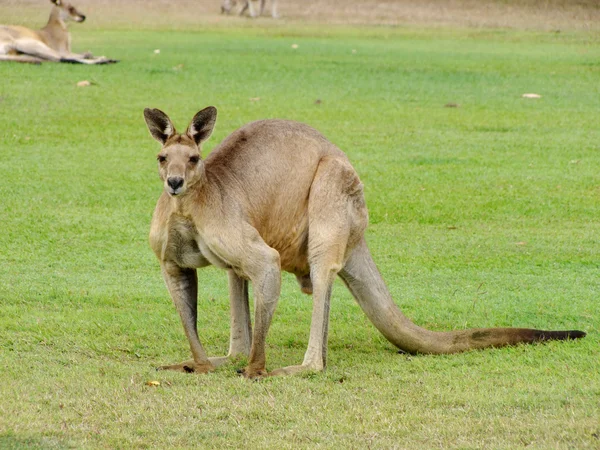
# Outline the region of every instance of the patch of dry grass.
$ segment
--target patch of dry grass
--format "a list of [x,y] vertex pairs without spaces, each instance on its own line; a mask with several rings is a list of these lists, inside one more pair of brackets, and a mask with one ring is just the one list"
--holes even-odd
[[[596,0],[544,0],[359,0],[313,0],[307,1],[279,0],[279,9],[283,17],[278,23],[323,23],[341,25],[387,25],[392,26],[412,24],[434,26],[489,27],[542,30],[600,30],[600,3]],[[250,23],[250,19],[233,16],[223,16],[219,14],[220,0],[130,0],[126,2],[114,0],[73,0],[89,17],[88,27],[99,28],[153,27],[168,28],[191,28],[206,24],[240,25],[243,20]],[[46,20],[47,6],[43,0],[5,0],[0,3],[0,15],[2,23],[14,23],[41,24]],[[273,20],[266,17],[257,22],[264,26]]]

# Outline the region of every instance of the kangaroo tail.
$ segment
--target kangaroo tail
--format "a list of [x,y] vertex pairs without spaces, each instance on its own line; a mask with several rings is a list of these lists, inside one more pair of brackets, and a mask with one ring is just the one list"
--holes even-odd
[[406,317],[395,304],[374,262],[363,238],[360,243],[352,251],[345,265],[339,274],[363,310],[374,325],[389,341],[400,349],[409,353],[438,354],[456,353],[472,349],[476,349],[545,341],[575,339],[585,337],[586,333],[578,330],[560,331],[548,331],[519,328],[487,328],[440,332],[430,331],[415,324]]

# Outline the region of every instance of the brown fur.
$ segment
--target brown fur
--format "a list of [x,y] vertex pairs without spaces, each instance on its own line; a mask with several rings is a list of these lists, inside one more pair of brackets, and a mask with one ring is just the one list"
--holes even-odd
[[[433,332],[417,326],[403,315],[393,301],[363,239],[368,220],[361,182],[344,153],[308,125],[282,120],[267,120],[250,123],[231,134],[203,162],[200,158],[200,143],[210,136],[216,119],[216,108],[209,107],[196,114],[185,134],[178,134],[168,117],[161,110],[147,109],[143,112],[150,132],[163,146],[159,154],[159,173],[165,189],[156,206],[150,232],[150,243],[161,264],[163,276],[181,318],[194,360],[162,368],[190,372],[208,372],[231,357],[241,354],[250,356],[244,375],[251,378],[266,375],[265,340],[280,292],[281,269],[295,274],[303,291],[313,295],[313,311],[308,348],[302,364],[274,370],[271,374],[288,374],[325,368],[331,287],[336,275],[341,277],[369,318],[387,339],[404,351],[412,353],[451,353],[473,349],[547,340],[584,337],[585,333],[578,331],[547,331],[507,328],[481,329],[446,332]],[[230,354],[219,358],[208,358],[199,340],[196,326],[197,310],[197,269],[212,264],[229,272],[231,315]],[[253,284],[255,299],[255,318],[252,332],[248,302],[248,280]]]
[[39,31],[20,26],[8,26],[0,25],[0,61],[11,61],[29,63],[38,63],[46,61],[88,64],[104,64],[118,62],[104,57],[94,57],[90,53],[76,54],[71,52],[71,38],[67,28],[66,21],[71,20],[82,23],[86,17],[72,5],[62,0],[50,0],[54,5],[51,11],[47,25]]

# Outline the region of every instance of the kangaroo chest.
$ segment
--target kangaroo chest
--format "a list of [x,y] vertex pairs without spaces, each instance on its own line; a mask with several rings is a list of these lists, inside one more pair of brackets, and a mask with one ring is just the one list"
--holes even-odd
[[224,269],[230,268],[228,264],[213,251],[202,237],[191,220],[181,217],[172,217],[168,222],[167,233],[162,236],[164,240],[162,243],[162,256],[163,260],[171,260],[181,267],[190,268],[197,268],[204,267],[211,264]]

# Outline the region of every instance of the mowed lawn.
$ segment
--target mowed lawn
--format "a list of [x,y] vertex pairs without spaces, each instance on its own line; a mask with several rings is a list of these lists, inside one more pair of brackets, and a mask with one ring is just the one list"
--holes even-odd
[[[195,31],[121,31],[77,29],[74,47],[122,60],[114,66],[0,64],[0,448],[598,448],[600,444],[600,272],[600,38],[593,34],[401,28],[320,28],[295,25],[290,28],[210,27]],[[154,367],[188,359],[188,344],[146,239],[152,210],[162,188],[156,172],[157,143],[151,139],[142,117],[143,107],[163,108],[182,131],[197,110],[212,104],[220,110],[215,132],[205,147],[205,155],[231,131],[252,120],[277,117],[303,121],[317,128],[347,153],[362,178],[370,212],[369,245],[397,303],[416,323],[437,330],[492,326],[528,326],[545,329],[581,329],[589,332],[585,340],[471,352],[457,355],[408,357],[399,353],[373,328],[341,283],[334,286],[327,372],[250,382],[235,375],[243,360],[203,376],[154,371]],[[311,306],[290,275],[285,274],[281,298],[268,339],[268,369],[301,363],[307,343]],[[229,326],[226,274],[210,267],[200,272],[199,327],[204,345],[213,356],[227,352]],[[523,93],[538,93],[539,99],[522,99]],[[93,85],[76,87],[83,79]]]

